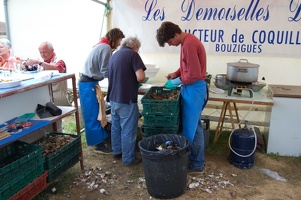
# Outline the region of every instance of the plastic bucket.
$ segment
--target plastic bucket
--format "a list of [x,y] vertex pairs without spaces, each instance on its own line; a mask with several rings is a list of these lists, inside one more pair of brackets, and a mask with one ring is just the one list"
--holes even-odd
[[[173,198],[177,197],[181,195],[185,192],[187,185],[187,178],[188,156],[190,154],[190,150],[188,149],[189,143],[188,139],[182,135],[172,134],[158,134],[142,139],[138,144],[142,157],[144,172],[148,193],[153,197],[163,199]],[[176,150],[169,150],[165,149],[160,151],[155,148],[159,145],[163,144],[168,141],[170,141],[178,145],[180,148]]]

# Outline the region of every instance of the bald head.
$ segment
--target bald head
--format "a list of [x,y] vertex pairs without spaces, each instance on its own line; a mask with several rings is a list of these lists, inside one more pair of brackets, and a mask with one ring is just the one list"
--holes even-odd
[[45,42],[41,43],[38,49],[40,53],[40,54],[44,61],[46,61],[50,60],[50,59],[52,56],[54,52],[54,49],[52,43],[48,42]]

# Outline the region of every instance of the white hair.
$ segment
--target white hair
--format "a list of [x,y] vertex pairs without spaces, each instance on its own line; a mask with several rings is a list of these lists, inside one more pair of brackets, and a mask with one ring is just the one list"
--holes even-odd
[[41,44],[46,44],[48,48],[49,49],[53,49],[53,46],[51,42],[47,41],[46,41]]
[[141,47],[141,43],[139,39],[136,37],[129,37],[125,38],[122,42],[122,46],[127,46],[133,48],[137,47],[139,49]]
[[12,48],[11,43],[8,39],[4,38],[3,38],[1,39],[0,40],[1,45],[2,44],[9,49],[10,56],[11,55],[13,55],[13,51]]

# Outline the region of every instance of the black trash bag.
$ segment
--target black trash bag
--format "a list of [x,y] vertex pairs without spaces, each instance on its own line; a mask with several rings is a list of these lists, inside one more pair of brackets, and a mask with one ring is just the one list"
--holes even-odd
[[56,105],[51,102],[48,102],[45,106],[38,104],[36,110],[36,112],[41,119],[44,118],[56,116],[58,116],[62,114],[62,110],[56,106]]
[[[138,143],[141,153],[143,156],[149,159],[158,159],[163,158],[170,155],[176,155],[181,156],[179,157],[185,156],[190,153],[190,150],[188,149],[189,143],[188,139],[185,137],[181,135],[175,134],[160,134],[148,137],[147,137],[142,140]],[[174,148],[170,150],[158,150],[158,145],[166,143],[167,141],[171,141],[171,142],[179,147],[180,148],[174,149]]]
[[[187,138],[181,135],[175,134],[161,134],[143,138],[138,144],[142,157],[143,166],[147,189],[149,194],[153,197],[161,199],[168,199],[177,197],[183,194],[187,187],[187,179],[188,157],[190,153],[189,147],[189,142]],[[174,144],[177,148],[166,149],[158,150],[158,145],[165,144],[162,146],[169,146],[169,144]]]

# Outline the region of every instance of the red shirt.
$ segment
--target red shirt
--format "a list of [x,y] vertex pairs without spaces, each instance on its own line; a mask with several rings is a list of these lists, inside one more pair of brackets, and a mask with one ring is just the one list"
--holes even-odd
[[191,84],[199,80],[205,80],[206,78],[206,52],[204,47],[200,40],[198,38],[191,34],[187,34],[184,39],[183,43],[181,45],[180,64],[180,68],[175,72],[177,76],[180,76],[181,81],[185,84]]
[[61,73],[66,73],[66,65],[63,60],[58,59],[55,53],[53,53],[52,58],[51,56],[50,60],[44,60],[44,62],[46,62],[56,66],[57,70]]

